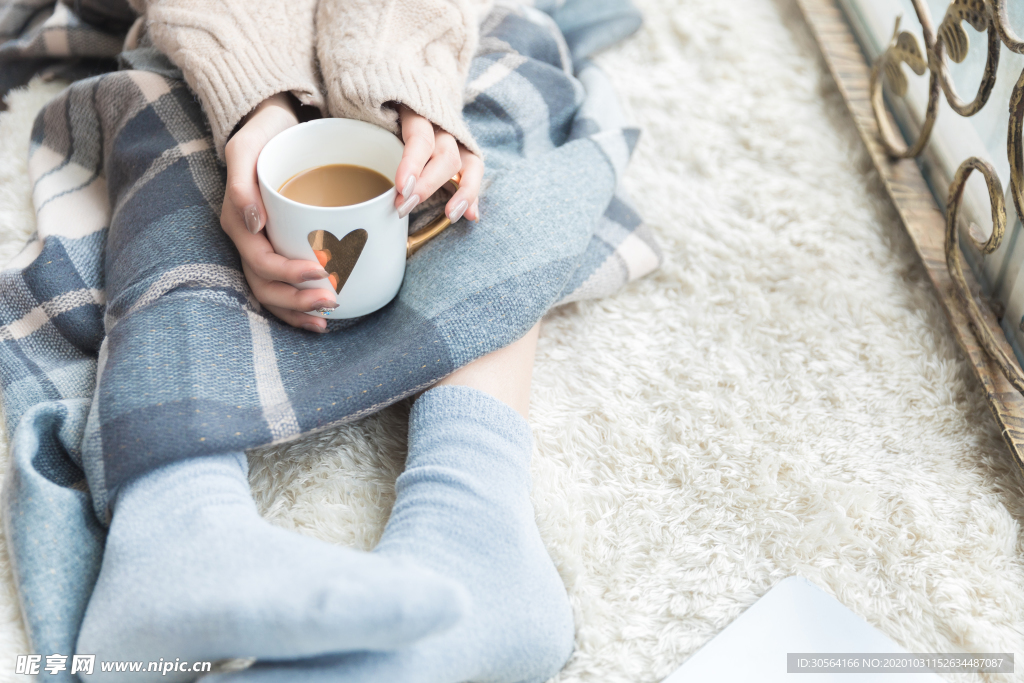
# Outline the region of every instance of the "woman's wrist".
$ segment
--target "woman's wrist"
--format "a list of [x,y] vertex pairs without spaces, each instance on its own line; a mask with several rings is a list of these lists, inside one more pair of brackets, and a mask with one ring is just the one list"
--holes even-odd
[[283,109],[295,115],[298,103],[297,99],[289,92],[282,92],[271,96],[258,104],[253,113],[259,112],[259,111],[268,107],[275,107]]
[[235,129],[232,137],[244,126],[259,115],[262,119],[266,116],[273,117],[281,116],[293,123],[298,120],[297,107],[299,102],[290,92],[282,92],[271,96],[261,102],[241,120]]

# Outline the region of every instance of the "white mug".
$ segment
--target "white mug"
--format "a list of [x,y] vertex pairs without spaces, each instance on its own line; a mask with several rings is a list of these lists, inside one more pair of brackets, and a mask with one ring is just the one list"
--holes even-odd
[[[395,204],[396,188],[359,204],[337,207],[320,207],[300,203],[284,197],[278,190],[290,179],[303,171],[330,164],[348,164],[372,169],[390,180],[394,178],[404,150],[404,144],[392,133],[375,125],[351,119],[325,118],[296,125],[278,134],[267,143],[258,157],[257,174],[262,198],[268,214],[267,236],[276,252],[290,259],[318,261],[313,248],[326,249],[333,255],[327,269],[334,268],[338,278],[337,308],[320,310],[309,314],[332,319],[351,318],[377,311],[395,297],[403,281],[407,257],[428,240],[446,228],[451,223],[443,214],[413,235],[408,235],[408,216],[400,218]],[[334,288],[328,279],[321,279],[295,285],[300,288]]]

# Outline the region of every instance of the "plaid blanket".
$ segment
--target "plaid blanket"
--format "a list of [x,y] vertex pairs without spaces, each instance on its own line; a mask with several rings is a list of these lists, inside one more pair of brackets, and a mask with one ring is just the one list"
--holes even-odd
[[136,18],[125,0],[68,0],[56,3],[52,0],[0,0],[0,96],[15,87],[25,84],[37,74],[50,78],[78,79],[111,70],[116,67],[115,59],[124,41],[124,34]]
[[[641,20],[626,0],[570,0],[541,8],[499,4],[486,19],[466,89],[464,116],[487,156],[486,191],[481,199],[481,221],[454,225],[412,257],[398,298],[380,311],[353,321],[330,321],[328,334],[316,335],[284,325],[263,310],[246,285],[235,249],[218,226],[226,173],[214,154],[208,126],[196,99],[167,60],[145,49],[120,56],[129,69],[77,81],[41,111],[32,134],[29,159],[38,230],[17,258],[0,272],[0,384],[13,457],[4,491],[4,520],[33,651],[70,653],[99,565],[110,503],[121,483],[171,461],[279,442],[357,419],[429,386],[459,367],[520,337],[554,305],[609,293],[657,267],[661,254],[618,185],[639,133],[625,125],[612,88],[586,56],[636,30]],[[65,6],[47,4],[49,18],[25,22],[8,46],[76,45],[74,39],[54,40],[53,31],[92,31]],[[13,12],[21,3],[0,11],[0,29]],[[430,219],[428,205],[413,221]]]

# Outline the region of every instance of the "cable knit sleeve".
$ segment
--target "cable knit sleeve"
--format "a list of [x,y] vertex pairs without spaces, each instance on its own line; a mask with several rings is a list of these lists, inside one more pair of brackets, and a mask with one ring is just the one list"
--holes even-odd
[[154,46],[168,56],[182,71],[188,84],[197,94],[210,123],[218,155],[222,158],[226,140],[242,118],[264,100],[279,92],[291,92],[303,103],[325,109],[315,63],[314,28],[316,0],[261,0],[257,3],[238,0],[132,0],[132,6],[144,16],[145,28]]
[[470,63],[477,47],[482,6],[479,0],[319,0],[316,19],[316,50],[327,93],[328,110],[332,116],[360,119],[398,132],[397,112],[391,104],[402,103],[451,134],[473,152],[480,154],[480,149],[462,118],[463,93]]

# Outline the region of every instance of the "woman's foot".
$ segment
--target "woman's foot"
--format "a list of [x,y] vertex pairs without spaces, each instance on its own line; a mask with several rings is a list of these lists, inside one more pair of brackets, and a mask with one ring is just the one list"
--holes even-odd
[[[244,453],[196,458],[170,464],[125,486],[118,498],[105,549],[102,569],[82,623],[77,650],[105,661],[143,661],[143,672],[151,661],[211,661],[230,657],[293,658],[362,650],[386,650],[406,646],[423,637],[446,630],[462,618],[467,599],[463,588],[410,560],[341,548],[272,526],[259,516],[250,493]],[[122,673],[133,680],[190,680],[192,674]],[[96,670],[97,680],[117,676]]]
[[454,683],[471,680],[514,683],[545,680],[557,673],[572,653],[574,630],[572,612],[565,589],[539,535],[530,498],[531,433],[524,418],[506,404],[478,390],[460,386],[431,388],[415,403],[410,418],[408,469],[396,481],[397,499],[383,537],[375,553],[383,557],[423,565],[463,585],[470,597],[468,616],[454,628],[392,653],[364,653],[277,664],[259,663],[250,669],[216,678],[225,681],[328,681]]

